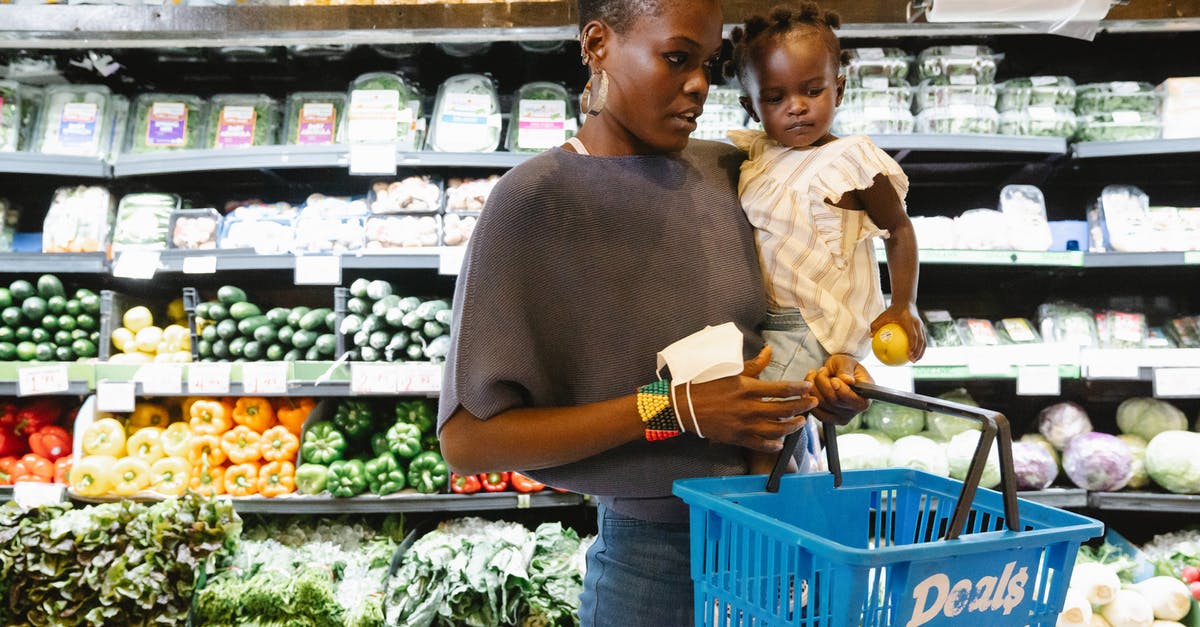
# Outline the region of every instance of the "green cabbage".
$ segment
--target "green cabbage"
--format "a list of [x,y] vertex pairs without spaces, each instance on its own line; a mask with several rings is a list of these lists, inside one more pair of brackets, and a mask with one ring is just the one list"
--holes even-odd
[[1147,397],[1125,399],[1117,408],[1116,419],[1118,428],[1122,433],[1136,435],[1149,442],[1163,431],[1186,431],[1188,427],[1185,414],[1169,402]]
[[862,415],[867,429],[878,430],[893,439],[897,439],[918,434],[925,428],[925,411],[875,400]]
[[[969,430],[977,430],[981,429],[980,423],[974,420],[935,412],[928,412],[926,419],[928,429],[938,435],[940,439],[947,440],[960,433]],[[978,407],[977,403],[964,388],[957,388],[939,396],[942,400]]]
[[877,469],[884,468],[888,465],[889,451],[889,446],[867,432],[855,432],[837,436],[838,457],[842,470]]
[[[965,480],[976,448],[980,438],[980,432],[968,430],[955,435],[948,444],[946,450],[950,476],[961,481]],[[986,488],[992,488],[1000,484],[1000,471],[998,450],[994,443],[990,448],[984,470],[981,477],[979,485]]]
[[944,445],[933,440],[919,435],[910,435],[896,440],[889,454],[888,465],[892,467],[901,467],[915,469],[945,477],[949,475],[949,467]]
[[1140,436],[1129,434],[1124,434],[1116,436],[1129,447],[1132,459],[1132,475],[1125,487],[1132,489],[1140,489],[1146,487],[1149,483],[1150,479],[1145,467],[1145,455],[1148,442]]
[[1145,452],[1145,468],[1153,482],[1172,492],[1186,494],[1200,494],[1200,458],[1196,455],[1200,447],[1200,434],[1180,430],[1178,431],[1165,431],[1159,434],[1150,441]]

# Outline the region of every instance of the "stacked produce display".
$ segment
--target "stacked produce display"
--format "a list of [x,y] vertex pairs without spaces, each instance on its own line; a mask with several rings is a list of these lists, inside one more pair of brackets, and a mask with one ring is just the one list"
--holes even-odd
[[370,362],[421,361],[443,362],[449,349],[449,334],[453,314],[449,302],[444,299],[423,300],[414,296],[402,297],[388,281],[357,279],[349,288],[351,298],[347,303],[347,313],[339,331],[346,337],[351,359]]
[[10,485],[20,482],[51,483],[66,484],[73,460],[73,437],[71,431],[79,405],[72,400],[46,396],[45,398],[6,400],[0,406],[0,485]]
[[98,354],[99,335],[100,299],[98,294],[86,288],[80,288],[69,294],[58,277],[47,274],[39,277],[33,282],[23,279],[14,280],[7,288],[0,288],[0,344],[0,361],[72,361],[78,358],[92,358]]
[[1057,621],[1058,626],[1163,627],[1190,626],[1200,623],[1200,539],[1195,530],[1159,534],[1139,550],[1117,534],[1109,533],[1104,543],[1097,547],[1081,547],[1071,578],[1065,606]]
[[201,361],[314,361],[331,359],[335,356],[337,343],[334,333],[337,328],[336,315],[331,308],[283,307],[264,309],[249,301],[245,291],[235,286],[225,285],[216,290],[216,299],[197,303],[195,314],[200,339],[195,351]]

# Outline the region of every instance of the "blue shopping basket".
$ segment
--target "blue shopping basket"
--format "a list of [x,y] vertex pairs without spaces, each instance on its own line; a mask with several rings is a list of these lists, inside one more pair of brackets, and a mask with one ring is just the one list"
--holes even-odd
[[[769,477],[766,486],[762,475],[679,480],[673,491],[690,506],[691,570],[695,588],[695,626],[700,627],[800,626],[807,627],[939,627],[958,625],[1010,627],[1054,625],[1063,604],[1079,543],[1102,534],[1104,525],[1090,518],[1024,500],[1018,504],[1012,463],[1011,434],[1006,418],[997,412],[860,383],[854,387],[863,397],[980,420],[982,426],[980,441],[964,482],[910,469],[840,471],[832,423],[824,426],[831,473]],[[998,440],[1002,481],[1001,492],[977,488],[993,441]]]

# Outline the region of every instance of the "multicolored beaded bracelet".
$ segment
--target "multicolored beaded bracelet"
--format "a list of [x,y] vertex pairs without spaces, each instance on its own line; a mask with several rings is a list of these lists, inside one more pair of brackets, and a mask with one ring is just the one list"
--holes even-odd
[[670,399],[671,386],[669,380],[659,380],[647,385],[642,386],[638,389],[637,404],[639,414],[645,426],[645,436],[648,441],[659,441],[678,436],[683,433]]

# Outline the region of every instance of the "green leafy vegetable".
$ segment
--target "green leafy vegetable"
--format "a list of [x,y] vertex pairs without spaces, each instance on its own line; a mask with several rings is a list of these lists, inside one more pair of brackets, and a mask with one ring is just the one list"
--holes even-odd
[[[223,148],[270,145],[275,144],[281,114],[277,102],[264,95],[240,94],[214,95],[208,110],[206,130],[207,138],[204,146],[210,148]],[[253,117],[245,115],[249,108],[253,108]]]
[[143,94],[135,100],[130,133],[127,139],[127,151],[134,153],[181,149],[193,149],[201,147],[205,120],[205,101],[197,96],[174,94]]

